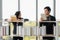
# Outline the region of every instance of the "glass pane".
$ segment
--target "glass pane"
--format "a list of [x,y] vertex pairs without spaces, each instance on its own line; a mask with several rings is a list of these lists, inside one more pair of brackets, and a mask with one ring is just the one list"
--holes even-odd
[[16,11],[18,11],[18,0],[2,0],[3,4],[2,2],[2,6],[3,10],[2,8],[3,15],[2,18],[3,16],[3,19],[9,18],[10,16],[15,14]]
[[56,19],[59,20],[60,20],[60,6],[59,3],[60,5],[60,0],[56,0]]
[[20,10],[22,14],[22,16],[25,20],[26,18],[29,19],[31,21],[36,21],[36,0],[20,0]]

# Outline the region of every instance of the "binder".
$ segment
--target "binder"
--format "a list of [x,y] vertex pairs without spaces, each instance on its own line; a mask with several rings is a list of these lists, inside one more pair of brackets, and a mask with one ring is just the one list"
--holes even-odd
[[24,40],[36,40],[36,36],[24,36]]
[[36,22],[34,21],[30,21],[30,26],[32,27],[36,27]]
[[30,27],[31,33],[31,35],[36,36],[37,32],[36,34],[37,30],[36,31],[37,27],[32,27],[31,29]]
[[43,40],[55,40],[55,37],[52,37],[48,36],[50,37],[46,36],[48,37],[43,37]]
[[58,26],[58,34],[60,37],[60,26]]
[[15,36],[14,35],[13,40],[23,40],[23,37],[17,36]]
[[24,26],[23,24],[24,27],[29,27],[30,25],[29,21],[24,22]]
[[38,38],[37,36],[38,40],[43,40],[42,36],[38,36]]
[[3,40],[11,40],[13,39],[9,36],[3,36]]
[[19,27],[17,25],[17,35],[19,35]]
[[30,36],[30,40],[36,40],[36,36]]
[[42,35],[42,27],[40,27],[40,35]]
[[34,21],[28,21],[24,22],[24,27],[36,27],[36,22]]
[[6,26],[6,35],[9,35],[9,28],[10,27]]
[[42,26],[42,36],[46,35],[46,26]]
[[10,23],[10,34],[13,35],[13,31],[14,27],[13,23]]
[[24,35],[30,36],[30,27],[24,27]]
[[54,26],[54,37],[56,34],[56,26]]
[[41,35],[40,32],[41,34],[40,27],[36,27],[36,28],[37,33],[36,31],[37,35],[36,33],[37,36]]
[[17,26],[17,35],[22,36],[22,26]]
[[0,37],[4,36],[3,35],[3,27],[0,27]]
[[30,40],[30,36],[24,36],[24,40]]
[[6,34],[6,27],[3,27],[3,36],[7,35]]

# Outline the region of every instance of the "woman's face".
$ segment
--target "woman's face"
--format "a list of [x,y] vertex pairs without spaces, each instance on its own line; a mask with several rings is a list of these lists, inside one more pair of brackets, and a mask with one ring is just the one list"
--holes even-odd
[[18,17],[19,18],[21,18],[21,12]]

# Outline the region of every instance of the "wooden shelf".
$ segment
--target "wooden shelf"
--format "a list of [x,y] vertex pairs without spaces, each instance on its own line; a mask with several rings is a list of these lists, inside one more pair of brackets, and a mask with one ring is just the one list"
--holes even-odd
[[44,35],[45,37],[50,36],[48,37],[52,36],[50,37],[56,37],[54,35],[50,34],[48,35]]

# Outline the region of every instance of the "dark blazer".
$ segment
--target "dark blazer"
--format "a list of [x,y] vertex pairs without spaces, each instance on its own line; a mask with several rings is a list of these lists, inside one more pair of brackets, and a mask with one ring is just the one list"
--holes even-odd
[[47,17],[47,21],[56,21],[55,17],[50,15],[50,16]]
[[[54,22],[40,22],[40,28],[42,25],[46,26],[46,33],[49,34],[53,34],[53,25],[57,26],[56,25],[56,23]],[[47,17],[47,20],[42,20],[45,21],[56,21],[55,17],[50,15],[50,16]]]
[[[50,16],[47,17],[47,20],[42,20],[45,21],[56,21],[56,18],[55,17],[50,15]],[[40,22],[40,26],[45,25],[52,23],[52,24],[56,25],[56,23],[54,22]]]

